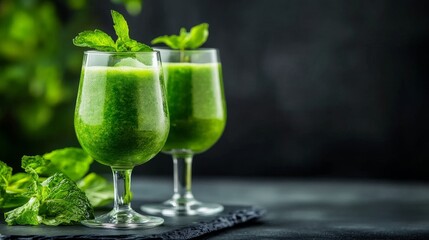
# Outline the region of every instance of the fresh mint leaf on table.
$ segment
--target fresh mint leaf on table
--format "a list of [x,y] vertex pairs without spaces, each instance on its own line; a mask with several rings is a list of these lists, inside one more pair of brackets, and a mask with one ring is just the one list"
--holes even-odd
[[9,184],[9,181],[12,175],[12,168],[3,162],[0,161],[0,204],[2,205],[5,203],[7,194],[6,190]]
[[26,203],[29,199],[31,194],[29,194],[29,189],[33,184],[33,179],[31,175],[26,173],[16,173],[10,177],[8,182],[7,191],[2,196],[0,193],[0,204],[1,208],[8,209],[17,207],[21,206]]
[[111,183],[106,180],[105,178],[98,175],[94,173],[90,173],[84,178],[77,182],[79,188],[86,193],[86,195],[93,206],[104,206],[108,204],[113,201],[113,196],[112,191],[113,191]]
[[[78,180],[85,176],[88,171],[90,166],[94,159],[86,153],[80,148],[65,148],[63,149],[59,149],[43,155],[43,158],[51,161],[53,165],[54,165],[59,169],[66,175],[74,181]],[[68,159],[73,159],[73,161],[69,161]]]
[[179,35],[167,35],[161,36],[156,38],[151,41],[152,44],[156,44],[163,43],[169,47],[173,49],[183,50],[188,49],[194,49],[198,48],[206,42],[209,34],[208,29],[209,25],[206,23],[202,23],[191,28],[189,33],[185,28],[181,28]]
[[43,155],[29,156],[23,156],[21,166],[26,171],[21,173],[12,174],[12,169],[0,160],[0,208],[6,209],[15,208],[5,214],[5,220],[10,225],[34,225],[43,224],[50,225],[71,224],[76,223],[84,219],[88,219],[93,217],[93,207],[99,207],[110,203],[113,199],[113,188],[112,184],[102,177],[94,173],[86,175],[93,160],[89,155],[79,148],[65,148],[52,151]]
[[93,31],[85,31],[78,34],[73,40],[73,44],[80,47],[86,47],[95,49],[100,51],[113,52],[131,52],[152,51],[152,48],[129,37],[129,30],[128,25],[124,17],[119,13],[111,9],[111,13],[114,25],[114,29],[117,36],[117,40],[115,42],[109,35],[102,31],[97,29]]
[[35,174],[38,176],[49,176],[54,174],[60,170],[51,162],[51,161],[44,158],[41,156],[37,155],[35,156],[23,156],[21,162],[21,166],[27,173],[31,174]]
[[83,191],[79,189],[75,182],[62,173],[55,173],[54,175],[48,178],[40,184],[38,184],[38,188],[28,202],[22,206],[5,213],[5,221],[10,225],[37,225],[41,223],[48,225],[66,225],[80,222],[82,220],[94,218],[93,209],[88,199]]
[[0,161],[0,196],[4,196],[3,195],[6,191],[7,185],[8,187],[9,180],[12,175],[12,168],[3,162]]
[[38,211],[40,207],[40,201],[36,198],[38,197],[32,197],[29,201],[20,207],[16,208],[13,210],[5,213],[5,221],[6,221],[8,225],[37,225],[41,222],[42,218],[38,216]]
[[27,194],[29,188],[32,184],[33,179],[30,174],[24,173],[19,173],[12,176],[12,168],[5,163],[0,160],[0,204],[1,208],[11,208],[20,206],[24,204],[28,201],[29,197]]
[[47,225],[69,224],[79,222],[85,219],[89,219],[94,218],[93,209],[88,199],[83,191],[79,189],[75,182],[74,182],[62,173],[57,173],[42,182],[42,199],[39,211],[39,215],[43,217],[42,222]]

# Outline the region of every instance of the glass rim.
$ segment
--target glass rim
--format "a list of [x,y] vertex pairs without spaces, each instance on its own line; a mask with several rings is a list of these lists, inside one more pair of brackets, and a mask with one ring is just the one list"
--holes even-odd
[[118,52],[106,51],[90,50],[86,50],[85,49],[84,54],[89,54],[106,55],[120,55],[137,54],[154,54],[158,54],[161,52],[156,50],[148,51],[136,51]]
[[220,51],[216,48],[207,48],[189,49],[181,50],[177,49],[173,49],[166,47],[153,47],[154,51],[166,51],[175,52],[179,53],[183,51],[183,52],[194,53],[211,52],[217,52]]

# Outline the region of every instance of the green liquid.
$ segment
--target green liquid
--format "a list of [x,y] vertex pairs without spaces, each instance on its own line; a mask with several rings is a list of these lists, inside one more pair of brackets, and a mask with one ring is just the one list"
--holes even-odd
[[108,67],[85,67],[82,72],[75,114],[75,128],[78,139],[82,147],[99,162],[106,165],[121,168],[129,168],[146,162],[156,155],[162,148],[168,135],[169,125],[167,106],[163,102],[162,78],[159,78],[159,71],[154,68]]
[[167,99],[170,116],[170,132],[166,143],[163,149],[166,152],[182,149],[190,150],[194,153],[199,153],[205,151],[215,144],[222,134],[226,123],[226,113],[221,70],[221,65],[217,63],[206,64],[184,63],[163,63],[167,92]]

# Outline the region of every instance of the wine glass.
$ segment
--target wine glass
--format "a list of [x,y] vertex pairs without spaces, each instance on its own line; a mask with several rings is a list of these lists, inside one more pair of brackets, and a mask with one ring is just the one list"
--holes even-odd
[[174,169],[174,193],[171,199],[159,204],[145,205],[140,208],[144,211],[151,214],[161,214],[167,216],[192,215],[210,215],[223,211],[223,206],[219,204],[198,202],[194,197],[191,190],[192,160],[194,155],[205,151],[214,145],[222,135],[226,122],[226,107],[223,86],[221,65],[217,49],[183,50],[174,50],[158,48],[156,50],[160,51],[162,59],[167,92],[167,99],[170,116],[170,133],[162,152],[172,156]]
[[163,147],[168,135],[169,127],[169,121],[168,110],[165,99],[165,89],[159,52],[112,52],[86,51],[84,55],[74,119],[75,129],[78,140],[84,150],[98,162],[111,167],[113,172],[114,192],[114,205],[113,210],[92,220],[86,220],[81,223],[89,227],[110,228],[148,228],[162,224],[164,220],[160,217],[144,216],[134,211],[131,207],[131,173],[134,166],[145,163],[155,156]]

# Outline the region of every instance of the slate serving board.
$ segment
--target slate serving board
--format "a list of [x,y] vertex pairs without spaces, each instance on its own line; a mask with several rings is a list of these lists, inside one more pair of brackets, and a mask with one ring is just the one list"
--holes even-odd
[[[0,225],[0,239],[37,239],[41,240],[56,239],[125,239],[133,240],[134,239],[190,239],[202,236],[206,234],[237,226],[260,219],[265,215],[265,209],[248,206],[225,206],[224,212],[211,216],[163,217],[165,221],[163,225],[154,228],[146,229],[131,229],[123,230],[107,229],[89,228],[82,225],[68,226],[8,226],[2,221]],[[134,206],[140,206],[137,202]],[[100,214],[103,212],[97,212],[96,215]],[[139,209],[135,208],[136,212]]]

